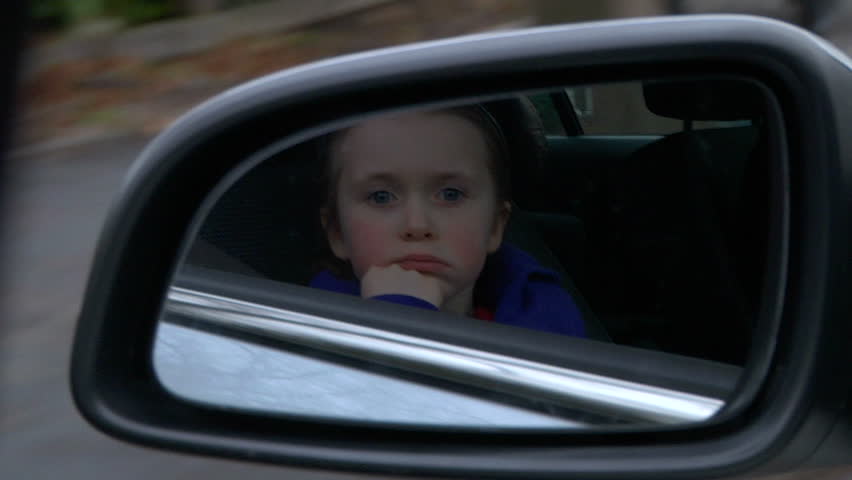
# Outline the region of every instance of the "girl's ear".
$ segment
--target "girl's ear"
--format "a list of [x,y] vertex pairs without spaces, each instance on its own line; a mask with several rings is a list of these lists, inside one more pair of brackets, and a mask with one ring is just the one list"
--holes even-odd
[[335,219],[331,218],[328,208],[322,208],[320,211],[321,223],[326,235],[330,248],[335,256],[341,260],[348,260],[348,255],[342,237],[338,223]]
[[488,241],[488,245],[487,252],[490,254],[495,252],[501,245],[506,226],[510,217],[511,211],[511,205],[509,201],[504,201],[498,210],[492,231]]

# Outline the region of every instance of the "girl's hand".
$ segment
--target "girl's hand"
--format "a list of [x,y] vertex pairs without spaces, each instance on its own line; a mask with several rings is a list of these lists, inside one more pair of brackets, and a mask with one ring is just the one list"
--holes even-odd
[[386,267],[371,266],[361,279],[361,298],[370,298],[375,296],[396,294],[412,296],[431,303],[440,309],[443,303],[444,296],[441,290],[439,280],[434,277],[420,273],[414,270],[406,270],[395,263]]

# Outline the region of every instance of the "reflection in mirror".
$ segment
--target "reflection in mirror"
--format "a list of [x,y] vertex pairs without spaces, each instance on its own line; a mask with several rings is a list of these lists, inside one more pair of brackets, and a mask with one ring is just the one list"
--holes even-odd
[[765,94],[753,81],[712,77],[574,86],[473,103],[372,115],[304,143],[273,148],[211,201],[201,213],[166,304],[153,355],[157,377],[174,394],[209,405],[271,413],[458,428],[586,428],[610,425],[677,424],[706,420],[719,410],[734,387],[746,358],[760,310],[768,263],[770,216],[770,141]]

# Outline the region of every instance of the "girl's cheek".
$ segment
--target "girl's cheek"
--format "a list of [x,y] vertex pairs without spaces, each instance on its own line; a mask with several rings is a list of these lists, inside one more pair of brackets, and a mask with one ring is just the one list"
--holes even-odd
[[465,225],[459,225],[456,231],[447,234],[451,237],[451,242],[454,250],[459,259],[465,262],[477,263],[480,259],[487,255],[487,250],[486,239],[481,228],[471,228],[470,224]]
[[351,256],[351,261],[356,274],[360,277],[370,266],[383,264],[382,252],[387,251],[388,235],[387,229],[382,223],[367,219],[352,218],[349,224],[348,246]]
[[477,209],[471,209],[470,213],[462,218],[455,219],[453,228],[447,234],[451,236],[451,242],[458,259],[470,267],[475,268],[484,264],[484,260],[488,253],[488,246],[494,226],[491,222],[484,219],[494,218],[494,212],[489,208],[482,207]]

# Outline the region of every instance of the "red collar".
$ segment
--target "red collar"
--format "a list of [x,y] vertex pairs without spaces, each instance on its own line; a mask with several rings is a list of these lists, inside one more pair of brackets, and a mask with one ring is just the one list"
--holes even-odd
[[492,321],[494,320],[494,312],[487,308],[479,306],[474,308],[473,317],[481,320]]

